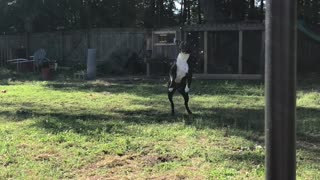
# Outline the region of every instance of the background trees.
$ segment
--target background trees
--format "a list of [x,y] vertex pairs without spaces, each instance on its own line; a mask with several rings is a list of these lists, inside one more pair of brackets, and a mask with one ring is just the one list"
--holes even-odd
[[[0,34],[9,33],[24,32],[26,23],[31,22],[34,32],[53,31],[59,28],[70,29],[98,28],[107,27],[157,27],[172,26],[186,24],[194,24],[206,22],[212,23],[217,22],[260,21],[264,19],[264,5],[263,0],[33,0],[29,1],[21,0],[0,0]],[[299,17],[305,20],[310,24],[317,25],[320,21],[320,1],[310,0],[299,0]]]

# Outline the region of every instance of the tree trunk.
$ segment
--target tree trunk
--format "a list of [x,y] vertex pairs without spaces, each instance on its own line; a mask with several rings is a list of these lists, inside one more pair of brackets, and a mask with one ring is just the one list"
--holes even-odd
[[187,13],[186,14],[187,24],[190,25],[191,23],[191,2],[188,0],[186,0],[186,9]]
[[150,19],[152,20],[151,23],[152,21],[154,25],[155,23],[154,24],[155,20],[156,8],[156,5],[155,0],[151,0],[150,6],[152,7],[150,7],[151,11],[151,15]]
[[198,0],[198,10],[197,8],[198,12],[198,24],[202,24],[201,10],[201,7],[200,0]]
[[312,23],[316,25],[316,24],[320,22],[320,4],[319,0],[317,1],[313,1],[312,8],[313,6],[312,13],[312,18],[313,16],[312,21],[313,21]]
[[164,12],[165,14],[164,9],[164,0],[158,0],[158,8],[159,12],[158,17],[158,25],[161,26],[162,26],[163,22],[164,17],[163,19],[164,15],[165,17]]
[[250,19],[255,19],[255,0],[250,0],[249,16]]
[[215,23],[217,19],[216,14],[217,14],[216,11],[216,7],[215,0],[200,0],[202,7],[202,9],[204,13],[205,19],[206,19],[208,23]]
[[264,21],[265,18],[264,13],[264,4],[263,0],[261,0],[260,10],[261,22]]
[[250,0],[250,9],[254,9],[255,7],[255,0]]
[[183,26],[184,22],[184,13],[185,5],[184,7],[185,0],[181,0],[181,4],[180,15],[180,24],[182,24]]

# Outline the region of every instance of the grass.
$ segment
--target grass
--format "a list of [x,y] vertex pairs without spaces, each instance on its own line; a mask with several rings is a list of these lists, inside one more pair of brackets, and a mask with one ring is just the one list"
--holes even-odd
[[[197,81],[192,87],[190,107],[195,114],[191,117],[187,116],[183,104],[182,96],[175,96],[176,110],[177,114],[174,118],[169,115],[170,111],[166,95],[165,81],[149,82],[145,81],[119,82],[96,81],[92,82],[77,82],[1,81],[0,90],[6,90],[6,93],[0,93],[0,179],[108,179],[145,179],[149,178],[156,179],[264,179],[264,146],[263,142],[264,94],[264,88],[262,82],[230,81]],[[299,136],[297,151],[297,173],[298,179],[320,179],[320,143],[318,139],[320,130],[320,100],[320,83],[311,81],[300,83],[298,94],[297,129]]]

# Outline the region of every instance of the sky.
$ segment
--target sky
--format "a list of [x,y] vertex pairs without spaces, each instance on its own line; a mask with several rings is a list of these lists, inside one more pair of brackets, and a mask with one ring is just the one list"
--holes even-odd
[[178,13],[179,12],[181,8],[181,5],[178,1],[180,0],[176,1],[175,2],[175,6],[177,9],[175,13]]

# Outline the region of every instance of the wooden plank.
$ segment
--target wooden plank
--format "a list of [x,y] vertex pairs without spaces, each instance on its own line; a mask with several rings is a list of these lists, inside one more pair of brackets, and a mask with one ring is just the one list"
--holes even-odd
[[154,34],[152,32],[152,38],[151,36],[152,42],[152,57],[154,57],[154,42],[155,42],[154,38]]
[[208,31],[205,31],[204,34],[204,74],[207,74],[208,72]]
[[264,25],[259,23],[260,24],[242,24],[236,23],[234,24],[213,24],[195,25],[185,26],[184,29],[186,31],[230,31],[247,30],[264,30]]
[[0,66],[3,67],[4,66],[4,62],[2,61],[4,61],[3,58],[4,60],[3,55],[2,51],[3,51],[0,45]]
[[[153,58],[155,53],[154,50],[154,35],[152,31],[151,36],[151,46],[152,44],[151,49],[152,47],[151,52],[151,58]],[[150,75],[150,65],[149,60],[146,65],[146,70],[147,72],[146,71],[148,78]]]
[[176,46],[176,44],[174,43],[155,43],[154,46]]
[[162,34],[176,34],[176,31],[168,31],[162,30],[164,31],[153,31],[154,34],[159,34],[157,35]]
[[151,76],[150,75],[150,63],[148,62],[145,64],[147,65],[146,67],[147,69],[146,68],[147,77]]
[[[261,34],[262,34],[261,37],[261,44],[260,59],[260,68],[263,68],[264,67],[265,59],[265,31],[262,31]],[[260,69],[261,73],[264,74],[264,69]]]
[[239,50],[238,55],[239,53],[238,60],[238,73],[241,74],[243,73],[243,60],[242,62],[243,58],[242,59],[243,55],[243,32],[241,29],[239,32]]

